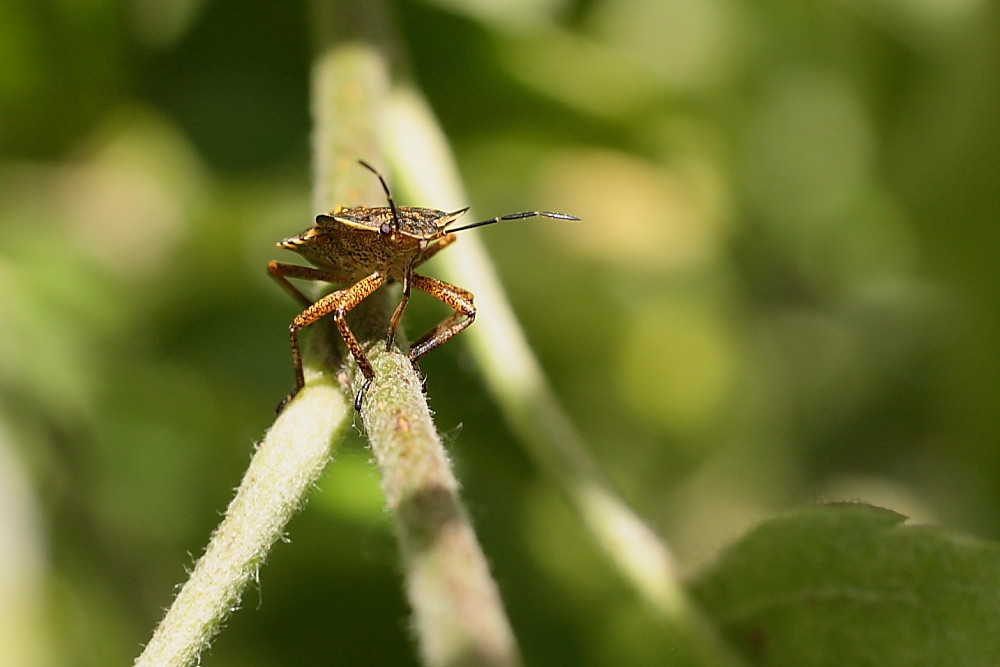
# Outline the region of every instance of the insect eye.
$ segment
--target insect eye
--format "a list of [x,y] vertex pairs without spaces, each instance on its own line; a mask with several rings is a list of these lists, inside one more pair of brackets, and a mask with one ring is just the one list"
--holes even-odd
[[379,230],[380,234],[387,236],[391,235],[393,231],[393,226],[389,221],[381,223]]

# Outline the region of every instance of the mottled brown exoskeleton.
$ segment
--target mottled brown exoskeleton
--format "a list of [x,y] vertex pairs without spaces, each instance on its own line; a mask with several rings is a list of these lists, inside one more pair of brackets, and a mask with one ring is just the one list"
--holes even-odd
[[[555,212],[535,211],[505,215],[453,228],[449,228],[468,208],[447,212],[426,208],[396,206],[386,182],[376,169],[366,162],[358,161],[379,179],[388,201],[388,207],[339,207],[331,213],[318,215],[314,226],[298,235],[279,242],[278,247],[298,252],[315,267],[270,261],[267,271],[285,290],[306,307],[289,326],[296,387],[279,405],[279,412],[302,389],[304,382],[298,333],[328,315],[332,315],[339,331],[365,379],[355,398],[354,407],[360,412],[364,395],[375,379],[373,367],[346,321],[346,314],[386,282],[395,281],[402,284],[402,297],[390,320],[385,347],[390,349],[413,288],[423,291],[454,309],[452,314],[412,344],[408,358],[419,373],[417,362],[423,355],[442,344],[472,324],[476,315],[472,293],[446,282],[415,273],[414,269],[456,240],[455,232],[504,221],[540,216],[564,220],[580,220],[574,216]],[[315,280],[348,285],[313,302],[290,282],[289,278]]]

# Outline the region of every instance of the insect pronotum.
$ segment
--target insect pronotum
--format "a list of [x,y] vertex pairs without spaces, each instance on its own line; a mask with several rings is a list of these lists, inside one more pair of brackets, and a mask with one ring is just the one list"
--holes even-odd
[[[296,252],[311,263],[313,267],[270,261],[267,271],[289,294],[306,307],[289,326],[296,387],[278,406],[279,413],[304,386],[299,331],[332,314],[340,334],[363,374],[364,381],[355,398],[354,407],[360,412],[365,394],[375,379],[374,370],[361,345],[346,322],[347,313],[389,280],[402,284],[401,299],[390,320],[386,338],[386,349],[390,348],[414,288],[425,292],[454,309],[453,313],[412,344],[408,357],[419,375],[418,360],[425,354],[444,343],[472,324],[476,315],[473,293],[449,283],[416,273],[415,269],[456,240],[456,232],[505,221],[539,216],[563,220],[580,220],[575,216],[556,212],[532,211],[504,215],[456,227],[452,226],[468,208],[447,212],[428,208],[397,206],[383,176],[366,161],[358,161],[379,179],[388,203],[385,207],[339,207],[330,213],[318,215],[314,226],[295,236],[277,243],[278,247]],[[290,282],[289,278],[323,281],[347,286],[312,301]]]

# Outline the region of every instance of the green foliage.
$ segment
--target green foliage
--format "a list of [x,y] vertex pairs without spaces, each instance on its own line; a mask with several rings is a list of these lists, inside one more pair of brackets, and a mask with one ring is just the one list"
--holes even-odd
[[[527,0],[505,3],[401,0],[392,5],[401,58],[442,122],[470,194],[458,201],[414,200],[401,186],[398,203],[447,209],[470,205],[485,216],[541,207],[580,215],[583,223],[497,226],[471,232],[485,244],[549,381],[606,474],[667,542],[708,617],[750,659],[798,664],[824,646],[882,664],[912,645],[950,650],[984,633],[1000,593],[983,562],[1000,536],[1000,359],[999,238],[1000,14],[985,0],[841,3],[734,0]],[[0,663],[26,666],[123,664],[136,655],[218,520],[291,379],[286,327],[296,308],[263,274],[268,259],[290,260],[272,244],[307,227],[316,211],[310,201],[308,96],[312,29],[304,5],[110,0],[54,3],[0,2],[0,536]],[[460,337],[425,358],[429,397],[527,664],[620,665],[677,655],[669,634],[610,569],[554,489],[553,474],[531,464],[482,383],[470,342]],[[305,511],[298,515],[203,665],[402,664],[414,660],[394,543],[359,428],[350,434]],[[802,597],[810,571],[836,581],[824,591],[892,586],[887,609],[858,600]],[[816,501],[860,500],[949,530],[912,528],[874,510],[826,508],[765,522]],[[415,295],[404,325],[414,335],[441,319],[443,309]],[[923,618],[907,599],[960,601]],[[716,554],[749,529],[751,538],[716,561]]]
[[802,510],[765,521],[726,550],[694,583],[693,592],[708,614],[754,664],[769,665],[996,665],[1000,658],[1000,545],[930,527],[904,525],[905,517],[889,510],[863,505],[841,504]]

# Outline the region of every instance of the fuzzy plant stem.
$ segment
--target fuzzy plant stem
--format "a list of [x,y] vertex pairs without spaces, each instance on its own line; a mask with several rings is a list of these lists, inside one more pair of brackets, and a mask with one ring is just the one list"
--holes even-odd
[[[144,667],[178,667],[196,663],[228,614],[238,607],[245,587],[257,578],[258,570],[269,548],[280,538],[290,517],[303,505],[354,415],[348,398],[329,362],[334,348],[329,333],[322,330],[311,338],[304,357],[306,386],[284,410],[259,445],[238,490],[207,547],[135,664]],[[350,131],[351,140],[370,150],[376,146],[377,131],[370,119],[372,110],[385,96],[387,76],[381,75],[382,61],[374,52],[350,44],[341,50],[325,49],[320,54],[314,74],[315,103],[318,120],[316,134],[316,201],[325,203],[350,194],[366,193],[376,197],[379,189],[360,177],[359,170],[345,170],[343,178],[334,177],[342,161],[333,159],[334,147],[345,140],[329,124],[335,119]]]
[[[518,665],[520,661],[516,641],[505,614],[501,599],[458,492],[459,486],[442,443],[429,414],[420,381],[406,356],[377,342],[368,349],[377,380],[364,399],[363,420],[395,526],[406,580],[406,593],[413,611],[413,626],[424,665],[457,667]],[[364,379],[357,371],[353,377],[356,388]],[[378,317],[367,322],[381,322]]]
[[281,535],[288,520],[301,504],[328,461],[332,442],[338,440],[345,421],[324,407],[339,400],[342,391],[328,381],[313,382],[311,391],[289,406],[268,432],[256,452],[224,519],[212,536],[207,548],[135,664],[142,667],[170,667],[194,664],[228,614],[239,606],[242,592],[250,582],[256,580],[258,569],[268,549]]
[[[384,298],[366,305],[353,325],[360,340],[373,342],[364,346],[377,376],[362,405],[362,416],[399,541],[408,599],[413,610],[413,624],[423,663],[430,666],[519,665],[519,652],[496,586],[458,493],[459,486],[429,413],[421,382],[409,360],[395,349],[387,350],[383,342],[391,309]],[[354,27],[350,36],[337,29],[320,38],[328,47],[320,59],[314,79],[315,150],[317,179],[316,190],[321,204],[327,202],[322,193],[336,187],[345,168],[364,175],[377,187],[376,181],[356,164],[357,158],[375,159],[378,136],[368,148],[351,143],[360,135],[352,124],[384,120],[390,97],[384,87],[389,77],[392,40],[381,16],[381,2],[364,3],[325,1],[317,4],[320,30],[334,25]],[[337,54],[349,49],[363,52],[372,46],[378,65],[371,74],[380,83],[381,105],[372,105],[363,117],[344,118],[339,112],[343,87],[335,65]],[[364,379],[354,366],[352,391],[357,391]],[[366,90],[360,86],[346,89],[360,98]],[[351,43],[368,33],[372,41]],[[377,206],[379,197],[365,200]]]
[[[431,420],[417,375],[406,357],[381,345],[387,326],[386,293],[360,309],[357,333],[369,350],[378,378],[365,403],[365,420],[390,507],[395,516],[417,636],[426,665],[513,665],[519,662],[516,644],[485,561],[457,495],[458,486]],[[243,591],[254,580],[269,548],[280,538],[290,517],[302,506],[354,415],[349,373],[335,370],[335,331],[317,325],[304,354],[306,386],[285,409],[260,444],[230,506],[204,552],[135,664],[145,667],[194,665],[228,615],[239,606]],[[382,193],[376,181],[355,163],[358,157],[379,160],[380,112],[388,102],[389,58],[370,36],[381,34],[378,3],[322,2],[315,5],[320,47],[313,74],[315,203],[317,210],[328,211],[343,202],[377,202]]]
[[[724,665],[740,664],[686,593],[668,547],[616,492],[589,454],[583,440],[559,404],[524,336],[481,241],[472,233],[435,261],[443,277],[473,291],[481,316],[463,337],[475,352],[487,384],[530,455],[563,492],[613,566],[663,622],[665,630],[691,656],[703,664]],[[467,205],[450,149],[428,105],[416,89],[398,85],[393,96],[389,157],[401,175],[400,188],[416,201],[431,201],[447,211]]]

